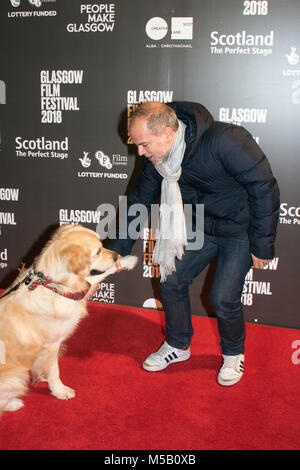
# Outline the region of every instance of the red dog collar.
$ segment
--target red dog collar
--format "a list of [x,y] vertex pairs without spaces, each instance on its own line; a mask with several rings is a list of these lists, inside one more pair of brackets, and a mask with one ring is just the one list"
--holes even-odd
[[25,284],[27,284],[30,291],[35,290],[38,286],[42,286],[45,287],[59,295],[74,300],[79,300],[83,299],[86,295],[88,291],[88,289],[78,292],[73,292],[63,293],[53,286],[49,285],[50,284],[56,284],[54,283],[56,282],[49,278],[45,279],[45,278],[42,273],[37,273],[38,277],[38,279],[33,282],[31,282],[30,276],[29,278],[25,280]]

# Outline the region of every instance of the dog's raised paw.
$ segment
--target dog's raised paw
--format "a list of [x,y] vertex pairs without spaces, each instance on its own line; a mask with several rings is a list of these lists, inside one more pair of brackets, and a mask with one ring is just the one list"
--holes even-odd
[[54,391],[52,388],[52,394],[57,398],[63,400],[67,400],[75,397],[75,390],[62,384],[60,386],[55,388]]
[[120,263],[122,268],[125,268],[129,270],[133,269],[136,265],[138,261],[138,257],[137,256],[129,255],[128,256],[122,257],[119,262]]

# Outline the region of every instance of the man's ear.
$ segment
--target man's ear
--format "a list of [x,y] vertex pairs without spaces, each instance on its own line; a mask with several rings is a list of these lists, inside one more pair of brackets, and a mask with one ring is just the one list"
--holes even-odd
[[169,141],[173,140],[174,137],[176,133],[176,131],[174,131],[171,127],[167,126],[166,126],[164,130],[165,137],[166,136],[169,140]]

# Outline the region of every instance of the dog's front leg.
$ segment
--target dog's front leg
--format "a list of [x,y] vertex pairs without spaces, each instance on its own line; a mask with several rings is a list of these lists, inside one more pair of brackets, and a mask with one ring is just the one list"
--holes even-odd
[[34,380],[47,380],[51,394],[55,396],[56,398],[65,400],[75,397],[75,391],[69,387],[65,386],[61,381],[59,376],[58,355],[60,347],[60,343],[55,343],[43,350],[39,357],[36,361],[33,368],[32,372]]

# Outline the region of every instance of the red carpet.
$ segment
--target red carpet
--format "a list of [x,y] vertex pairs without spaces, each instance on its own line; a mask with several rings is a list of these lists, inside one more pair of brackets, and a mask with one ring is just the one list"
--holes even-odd
[[195,316],[193,321],[195,333],[192,344],[192,358],[185,363],[175,364],[164,371],[156,373],[145,372],[141,367],[142,360],[163,342],[163,312],[103,304],[89,303],[90,316],[84,320],[74,336],[69,339],[65,354],[60,360],[61,379],[67,385],[76,389],[77,398],[67,401],[62,401],[50,396],[45,382],[32,387],[28,396],[24,398],[25,407],[14,413],[4,413],[0,422],[0,449],[71,449],[138,450],[265,449],[300,449],[300,365],[294,359],[300,356],[292,346],[293,342],[300,339],[300,331],[296,330],[247,324],[246,372],[241,382],[234,387],[224,388],[217,384],[216,377],[221,361],[215,319]]

